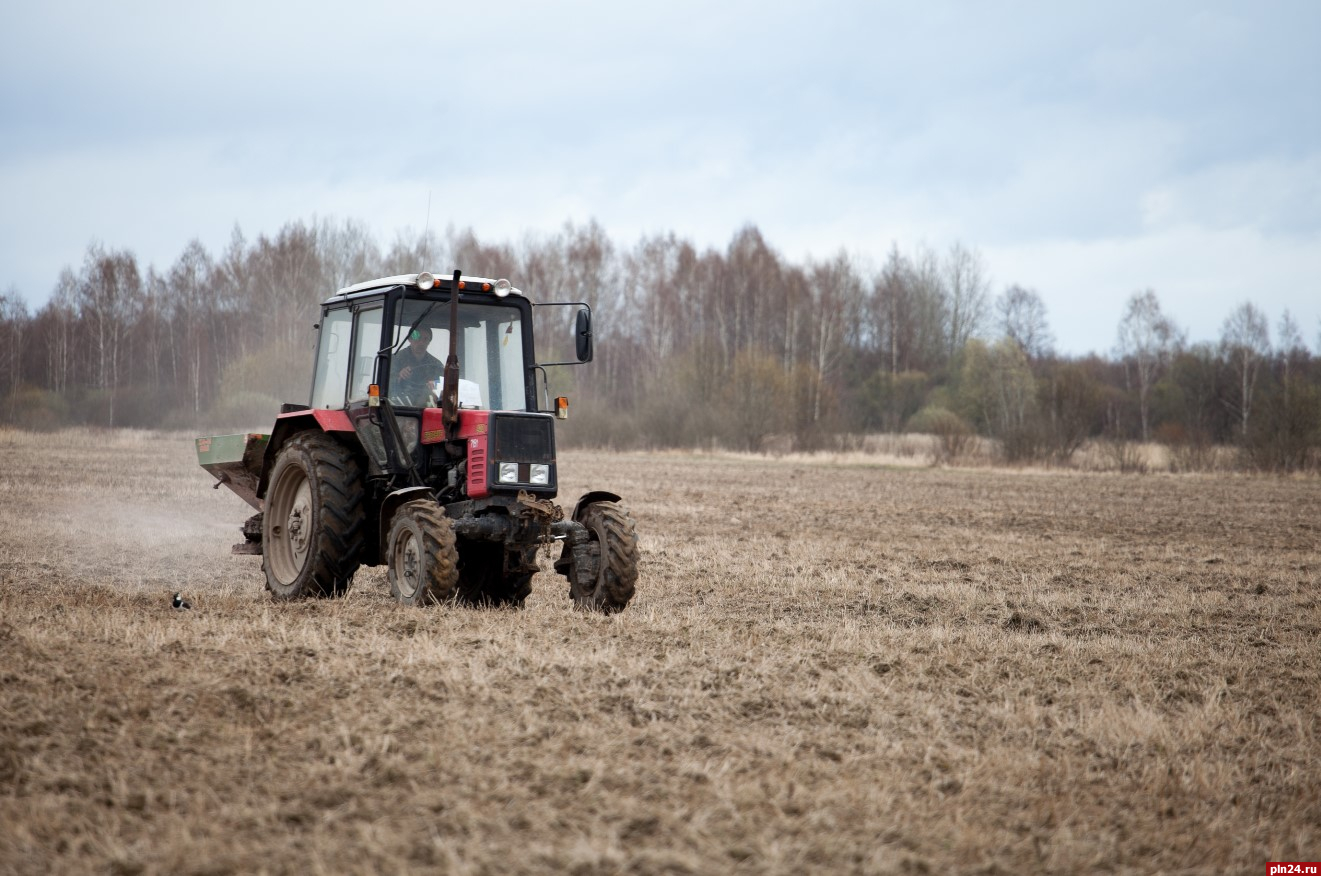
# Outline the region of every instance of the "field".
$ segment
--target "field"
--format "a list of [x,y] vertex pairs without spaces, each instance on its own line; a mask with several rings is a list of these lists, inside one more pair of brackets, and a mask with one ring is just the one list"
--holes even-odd
[[[187,435],[69,431],[49,436],[0,431],[0,873],[764,873],[1263,872],[1265,861],[1321,859],[1321,603],[1321,480],[1231,476],[1134,475],[879,465],[864,456],[766,459],[714,455],[566,453],[562,462],[562,500],[594,487],[623,493],[639,522],[644,562],[637,598],[623,615],[604,617],[571,611],[562,579],[543,571],[524,611],[394,605],[379,569],[363,569],[346,599],[273,605],[256,558],[228,555],[248,508],[196,467]],[[175,589],[193,599],[190,613],[168,608]]]

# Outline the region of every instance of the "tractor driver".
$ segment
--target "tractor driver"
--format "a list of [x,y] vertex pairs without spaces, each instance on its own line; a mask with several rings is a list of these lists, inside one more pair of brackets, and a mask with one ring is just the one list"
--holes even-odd
[[399,399],[406,404],[422,406],[425,402],[443,368],[443,363],[427,351],[433,336],[431,328],[423,326],[411,331],[406,348],[394,356],[389,392],[391,396]]

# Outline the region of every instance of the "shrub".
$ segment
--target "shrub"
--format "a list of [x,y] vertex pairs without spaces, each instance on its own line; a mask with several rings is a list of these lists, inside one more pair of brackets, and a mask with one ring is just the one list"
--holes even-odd
[[53,392],[30,386],[22,386],[8,397],[0,410],[5,416],[5,421],[22,429],[44,432],[52,431],[70,423],[70,414],[68,402],[63,396]]
[[1146,474],[1149,470],[1145,453],[1141,444],[1118,437],[1105,437],[1098,442],[1102,457],[1108,463],[1109,467],[1123,473]]
[[880,428],[886,430],[895,430],[919,411],[931,385],[931,380],[925,373],[905,371],[897,374],[886,372],[876,372],[864,382],[858,392],[857,405],[860,412],[861,425],[865,428]]
[[556,424],[556,443],[561,447],[625,450],[646,446],[646,437],[639,423],[639,416],[632,412],[613,407],[606,403],[585,400],[579,405],[571,405],[568,420]]
[[908,420],[907,431],[931,434],[936,437],[935,451],[933,459],[934,464],[949,463],[962,456],[970,449],[974,438],[972,430],[963,419],[953,412],[943,408],[925,407]]
[[1306,469],[1314,458],[1316,449],[1321,443],[1321,390],[1300,380],[1291,380],[1265,397],[1243,443],[1242,453],[1244,462],[1248,467],[1267,471],[1288,472]]
[[1104,417],[1102,386],[1077,364],[1064,364],[1038,383],[1037,393],[1039,405],[1044,414],[1045,440],[1054,459],[1061,463],[1067,463],[1090,436],[1101,430]]
[[1007,427],[1000,435],[1000,444],[1001,454],[1005,461],[1011,463],[1028,463],[1041,461],[1050,455],[1049,444],[1045,432],[1038,421],[1034,419],[1023,423]]
[[1170,457],[1170,470],[1174,472],[1197,472],[1208,471],[1214,468],[1215,458],[1214,448],[1208,436],[1199,430],[1189,430],[1179,423],[1165,422],[1157,429],[1155,437],[1157,441],[1167,447]]

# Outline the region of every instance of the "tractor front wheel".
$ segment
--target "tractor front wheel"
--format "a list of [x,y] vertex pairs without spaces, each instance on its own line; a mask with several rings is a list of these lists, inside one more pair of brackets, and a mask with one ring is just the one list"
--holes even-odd
[[638,575],[638,545],[635,524],[630,514],[619,503],[604,501],[589,505],[579,519],[589,532],[590,542],[576,549],[588,553],[587,562],[570,561],[567,571],[570,582],[570,596],[578,607],[608,614],[622,611],[633,597]]
[[453,527],[441,508],[431,501],[417,500],[401,505],[393,518],[388,541],[388,578],[392,596],[405,605],[423,606],[446,600],[453,596],[458,582],[458,555]]
[[339,596],[346,592],[364,550],[363,498],[364,490],[360,465],[348,449],[323,432],[307,431],[295,436],[282,447],[273,469],[262,518],[262,538],[267,586],[274,599],[282,601],[313,597]]

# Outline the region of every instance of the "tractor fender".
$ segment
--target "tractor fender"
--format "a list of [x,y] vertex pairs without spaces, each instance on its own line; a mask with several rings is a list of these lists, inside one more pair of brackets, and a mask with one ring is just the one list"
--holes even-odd
[[622,497],[610,491],[590,491],[582,495],[575,506],[571,519],[581,522],[582,515],[585,514],[590,505],[603,501],[618,502],[622,501]]
[[434,493],[428,487],[408,487],[391,492],[382,501],[379,508],[379,531],[378,536],[379,556],[383,557],[387,556],[389,531],[395,511],[404,503],[417,499],[434,499]]
[[264,453],[256,495],[263,499],[268,486],[270,473],[284,443],[302,431],[315,430],[332,433],[343,432],[354,432],[353,425],[344,411],[320,409],[309,409],[282,413],[278,417]]

